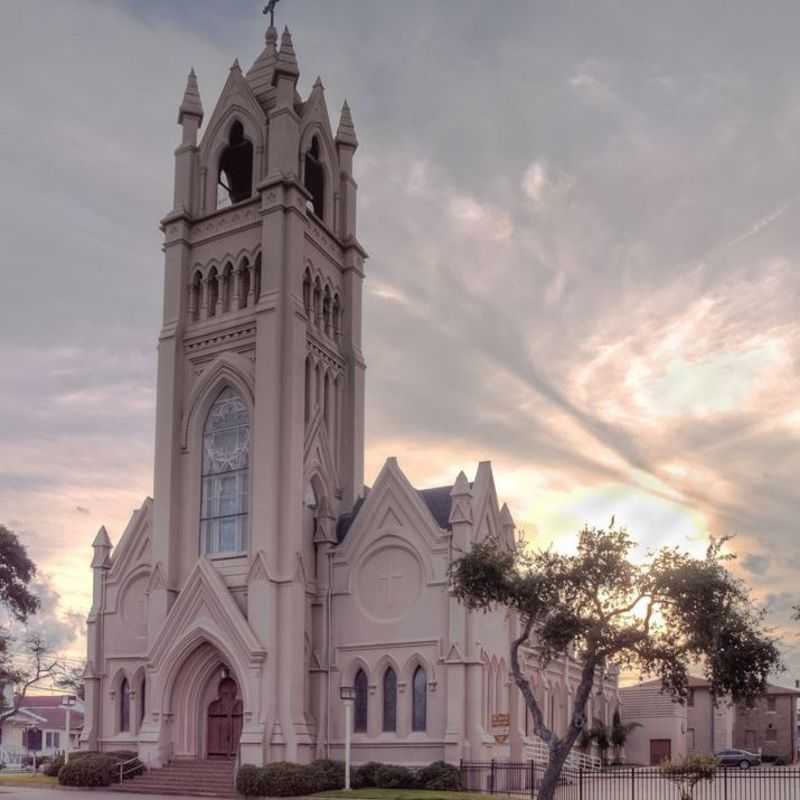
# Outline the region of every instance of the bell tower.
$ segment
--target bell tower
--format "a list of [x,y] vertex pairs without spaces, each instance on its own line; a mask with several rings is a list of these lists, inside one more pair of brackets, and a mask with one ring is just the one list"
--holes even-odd
[[[331,127],[322,81],[317,78],[306,100],[298,92],[299,67],[288,28],[279,36],[271,24],[266,32],[264,49],[246,73],[235,60],[213,111],[206,117],[194,69],[190,72],[177,116],[182,138],[176,150],[173,208],[162,220],[165,261],[162,328],[159,336],[153,524],[153,576],[148,591],[148,637],[156,636],[198,559],[207,559],[221,577],[266,653],[262,691],[265,758],[303,759],[315,746],[316,728],[309,712],[308,672],[296,667],[309,662],[314,614],[325,619],[322,596],[321,555],[335,545],[335,518],[351,509],[363,490],[364,412],[364,362],[361,343],[361,309],[365,254],[356,237],[357,188],[352,168],[358,143],[348,103],[343,105],[335,135]],[[245,736],[252,726],[245,706]]]

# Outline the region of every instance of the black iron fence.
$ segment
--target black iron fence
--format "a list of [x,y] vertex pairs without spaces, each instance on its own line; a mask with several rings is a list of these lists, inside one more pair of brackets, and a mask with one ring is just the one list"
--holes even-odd
[[[556,791],[556,800],[680,800],[681,788],[667,778],[658,767],[621,767],[598,769],[564,767]],[[718,768],[711,779],[698,782],[693,790],[693,800],[800,800],[800,767],[767,767],[749,768]],[[544,772],[544,765],[533,762],[461,762],[461,773],[464,790],[499,795],[522,796],[536,800]]]

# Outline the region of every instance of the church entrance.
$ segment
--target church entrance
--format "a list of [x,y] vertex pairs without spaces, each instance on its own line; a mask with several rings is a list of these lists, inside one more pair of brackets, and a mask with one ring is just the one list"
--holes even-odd
[[232,758],[236,756],[242,729],[243,712],[242,701],[237,699],[237,683],[230,677],[225,677],[220,681],[217,692],[218,697],[209,705],[207,719],[207,754],[209,758]]

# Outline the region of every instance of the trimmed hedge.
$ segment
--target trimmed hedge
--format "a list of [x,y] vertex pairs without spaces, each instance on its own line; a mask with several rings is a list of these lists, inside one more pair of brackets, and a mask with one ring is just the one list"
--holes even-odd
[[[61,765],[57,773],[60,785],[85,787],[100,786],[107,786],[119,780],[119,764],[124,761],[128,761],[137,757],[137,752],[121,750],[101,753],[92,751],[77,751],[70,754],[69,763]],[[144,764],[137,759],[136,763],[127,766],[125,775],[126,779],[142,774],[145,770]]]
[[419,770],[416,775],[417,787],[422,789],[444,791],[459,791],[463,789],[460,768],[442,761],[437,761]]
[[[263,767],[248,765],[241,766],[237,774],[236,787],[239,794],[250,797],[289,797],[339,789],[344,787],[345,768],[342,762],[326,759],[321,759],[306,765],[284,762],[276,762]],[[403,766],[369,762],[351,770],[351,784],[353,788],[422,789],[458,791],[462,789],[460,772],[458,768],[439,760],[418,770],[413,770]]]
[[109,755],[89,755],[75,759],[71,759],[69,763],[62,766],[58,774],[59,784],[66,786],[85,787],[108,786],[115,780],[115,773],[119,760]]

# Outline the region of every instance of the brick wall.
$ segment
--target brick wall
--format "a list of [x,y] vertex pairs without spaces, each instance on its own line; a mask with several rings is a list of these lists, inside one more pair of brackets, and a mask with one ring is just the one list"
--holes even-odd
[[771,694],[756,701],[753,708],[737,707],[734,729],[734,747],[759,752],[767,756],[779,756],[789,763],[794,761],[795,747],[795,708],[796,698],[791,695]]

